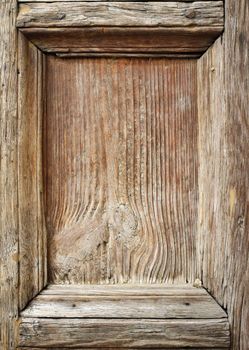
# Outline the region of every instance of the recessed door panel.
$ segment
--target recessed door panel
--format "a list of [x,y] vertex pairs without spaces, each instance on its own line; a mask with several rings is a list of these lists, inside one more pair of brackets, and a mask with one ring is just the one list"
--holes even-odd
[[186,276],[193,277],[194,271],[197,212],[197,132],[196,61],[183,59],[95,58],[79,58],[65,59],[48,55],[46,71],[46,112],[44,116],[43,153],[46,219],[48,231],[49,273],[51,283],[158,283],[175,280],[186,282]]

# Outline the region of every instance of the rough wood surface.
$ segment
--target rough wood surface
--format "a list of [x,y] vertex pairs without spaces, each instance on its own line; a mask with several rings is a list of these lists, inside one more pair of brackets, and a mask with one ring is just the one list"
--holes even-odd
[[19,73],[18,86],[19,91],[18,98],[18,186],[19,206],[18,210],[19,218],[19,261],[20,307],[23,308],[46,284],[46,241],[45,222],[43,213],[42,196],[42,180],[41,159],[42,147],[41,136],[42,108],[43,55],[36,47],[29,43],[21,33],[19,36],[19,54],[18,71]]
[[[26,3],[33,2],[44,2],[42,3],[51,2],[61,2],[62,0],[24,0],[19,0],[18,2],[22,3],[22,2]],[[87,2],[115,2],[115,0],[87,0]],[[120,0],[117,2],[146,2],[147,0]],[[179,0],[176,2],[194,2],[197,0]],[[82,2],[82,0],[65,0],[68,2]],[[162,0],[159,2],[175,2],[175,0]],[[216,0],[198,0],[198,2],[201,1],[206,1],[204,2],[211,1],[218,1]],[[158,2],[158,0],[148,0],[153,2],[153,1]]]
[[99,54],[103,53],[111,55],[124,54],[128,55],[141,54],[163,55],[168,54],[175,55],[183,54],[191,56],[200,55],[207,50],[221,32],[218,28],[197,27],[191,28],[150,28],[148,31],[148,27],[110,28],[99,27],[75,28],[22,28],[21,30],[27,38],[43,51],[68,54],[75,53],[84,53],[88,55]]
[[0,19],[1,23],[0,28],[0,150],[1,154],[0,171],[0,276],[1,290],[0,303],[1,313],[0,322],[1,326],[0,339],[0,349],[5,350],[14,349],[15,343],[15,324],[18,314],[18,235],[17,194],[17,89],[17,50],[16,43],[17,39],[15,26],[16,10],[16,2],[9,0],[2,0],[0,3]]
[[[58,347],[53,347],[52,350],[67,350],[71,348],[62,346]],[[202,349],[209,350],[224,350],[224,346],[223,348],[213,347],[206,347]],[[121,350],[126,348],[120,347],[113,347],[103,348],[102,346],[102,349],[115,350]],[[172,350],[172,348],[153,347],[152,349],[150,346],[150,350],[167,350],[171,349]],[[20,346],[22,347],[17,347],[18,350],[31,350],[31,348],[26,346],[24,347]],[[84,347],[84,350],[98,350],[100,349],[95,347],[87,348],[89,347]],[[191,347],[191,350],[200,350],[201,348],[197,346],[193,346],[195,347]],[[141,350],[141,348],[138,348],[130,347],[129,350]],[[40,347],[38,348],[33,346],[32,345],[32,350],[40,350],[41,349]],[[75,350],[83,350],[81,346],[80,348],[77,347],[72,348]],[[178,350],[186,350],[185,346],[184,348],[182,348],[178,347]],[[44,349],[51,350],[51,348],[45,347],[42,348]]]
[[222,319],[210,320],[128,320],[78,319],[40,319],[24,318],[20,325],[20,335],[19,346],[38,346],[42,348],[63,346],[71,348],[79,346],[86,347],[109,348],[113,347],[138,348],[167,348],[200,347],[221,347],[228,348],[229,344],[229,329],[227,321]]
[[48,235],[50,282],[63,283],[121,283],[126,282],[153,283],[177,280],[184,282],[195,279],[195,249],[197,209],[197,151],[196,63],[190,60],[142,59],[63,59],[50,56],[47,60],[47,114],[44,129],[44,158],[45,200]]
[[[151,286],[147,287],[146,285],[138,286],[132,285],[128,287],[118,286],[104,286],[93,285],[85,287],[77,288],[72,286],[57,288],[58,292],[56,295],[56,288],[53,288],[53,295],[50,289],[43,291],[41,295],[37,296],[21,314],[22,317],[43,318],[64,318],[127,318],[166,319],[183,318],[187,319],[198,318],[203,319],[226,318],[226,314],[223,310],[204,289],[198,289],[194,287],[182,287],[169,288],[162,286]],[[71,294],[68,293],[71,289]]]
[[223,28],[223,1],[199,1],[191,3],[183,2],[107,2],[100,3],[92,2],[70,2],[34,3],[20,4],[17,22],[18,27],[44,27],[87,26],[123,26],[127,27],[134,26],[142,26],[153,27],[157,26],[176,27],[192,27],[190,26],[218,27]]
[[199,89],[199,157],[200,161],[199,178],[200,193],[199,216],[199,227],[200,275],[205,286],[210,290],[212,295],[227,309],[231,325],[232,341],[232,350],[247,350],[249,345],[249,209],[249,78],[249,44],[248,40],[249,26],[249,2],[245,0],[239,1],[225,0],[226,14],[225,33],[198,63]]
[[147,296],[152,294],[155,296],[175,296],[179,295],[194,296],[204,296],[207,294],[204,288],[194,288],[188,284],[141,284],[137,285],[131,284],[101,285],[57,285],[49,284],[39,295],[73,295],[77,296],[81,295],[88,296],[96,295],[103,296],[113,296],[117,295],[128,296],[133,295],[131,296],[142,295]]

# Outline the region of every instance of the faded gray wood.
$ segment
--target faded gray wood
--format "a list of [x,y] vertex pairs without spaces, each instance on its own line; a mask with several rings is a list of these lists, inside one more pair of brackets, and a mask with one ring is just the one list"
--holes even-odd
[[188,284],[141,284],[137,285],[131,284],[103,285],[71,285],[64,285],[66,284],[57,285],[49,284],[39,295],[62,295],[64,296],[69,295],[73,295],[77,296],[81,295],[88,296],[113,296],[117,295],[128,296],[137,296],[135,295],[146,296],[150,295],[159,296],[175,296],[179,295],[194,296],[204,296],[208,293],[202,288],[194,288]]
[[199,157],[200,161],[199,178],[200,201],[199,206],[199,237],[198,241],[199,253],[199,274],[204,284],[221,304],[227,309],[231,326],[232,344],[232,350],[247,350],[249,342],[249,242],[249,151],[249,51],[248,35],[249,31],[249,4],[248,0],[235,1],[231,0],[225,0],[226,14],[225,33],[205,55],[198,62],[199,108]]
[[37,319],[27,318],[22,320],[20,327],[20,346],[38,346],[42,348],[61,346],[72,348],[77,346],[103,348],[107,347],[142,348],[165,348],[202,347],[217,347],[228,348],[229,344],[229,328],[226,320],[168,320],[164,321],[160,320],[115,320],[111,319],[107,320],[95,319]]
[[148,27],[153,27],[157,26],[164,27],[200,27],[216,27],[223,28],[223,1],[201,1],[192,3],[180,2],[108,2],[104,3],[74,2],[46,3],[32,3],[20,4],[17,22],[17,27],[46,27],[101,26],[121,26],[130,27],[132,26],[139,27],[143,26]]
[[70,348],[80,346],[102,348],[158,348],[180,348],[188,346],[201,348],[206,347],[228,348],[229,342],[229,328],[226,314],[204,289],[192,287],[188,285],[149,285],[112,285],[93,285],[79,286],[51,285],[32,301],[30,305],[22,312],[19,332],[20,346],[39,346],[43,348],[61,346]]
[[[51,294],[51,291],[43,291],[41,295],[37,296],[21,314],[22,317],[41,318],[54,318],[58,317],[63,318],[122,318],[169,319],[173,318],[198,319],[203,319],[226,318],[226,314],[222,309],[206,291],[202,289],[203,294],[197,295],[196,288],[192,287],[186,288],[177,287],[173,288],[155,287],[151,286],[147,288],[145,285],[140,287],[131,285],[128,289],[129,293],[121,286],[93,286],[90,292],[90,286],[81,286],[81,293],[73,286],[68,289],[66,293],[62,293],[62,288],[59,289],[60,294]],[[71,295],[67,293],[70,289],[72,289]],[[77,290],[77,295],[73,292]]]
[[[115,2],[115,0],[86,0],[86,2]],[[147,0],[120,0],[117,2],[146,2]],[[20,0],[17,2],[22,3],[37,2],[41,2],[41,0]],[[54,2],[60,2],[63,0],[42,0],[43,3],[49,2],[47,3]],[[196,0],[179,0],[176,2],[195,2]],[[67,2],[82,2],[82,0],[67,0]],[[159,2],[175,2],[175,0],[162,0]],[[218,1],[216,0],[197,0],[199,1]],[[149,0],[151,2],[156,1],[154,2],[158,2],[158,0]]]
[[0,150],[1,154],[0,171],[0,284],[0,304],[1,314],[0,321],[1,327],[0,334],[0,348],[3,350],[10,350],[15,348],[15,327],[18,314],[18,263],[19,259],[18,252],[18,211],[17,180],[18,176],[17,165],[17,67],[17,48],[16,46],[17,38],[15,26],[16,12],[16,1],[12,0],[2,0],[0,3],[0,101]]
[[42,86],[43,76],[43,55],[35,46],[28,42],[26,38],[20,32],[19,39],[19,58],[18,67],[19,73],[18,88],[19,90],[18,103],[19,122],[18,127],[18,187],[19,205],[18,209],[19,219],[19,268],[20,276],[19,280],[20,288],[20,308],[23,308],[46,284],[46,238],[45,223],[43,211],[42,194],[42,170],[41,155],[42,151],[41,146],[41,132],[43,96]]

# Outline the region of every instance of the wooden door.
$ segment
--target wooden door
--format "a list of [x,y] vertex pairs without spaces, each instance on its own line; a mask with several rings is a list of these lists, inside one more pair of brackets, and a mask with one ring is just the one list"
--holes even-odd
[[[18,36],[18,98],[17,146],[18,200],[18,296],[14,297],[18,310],[16,314],[15,336],[4,330],[2,341],[3,349],[103,349],[230,348],[230,334],[227,313],[207,291],[202,284],[205,253],[202,226],[204,201],[202,190],[205,186],[203,156],[209,151],[202,147],[205,132],[202,117],[208,114],[207,99],[213,93],[205,83],[207,68],[214,76],[216,68],[214,62],[201,57],[223,31],[223,2],[215,0],[194,2],[56,2],[20,1],[17,18]],[[229,204],[234,205],[236,194],[231,188]]]

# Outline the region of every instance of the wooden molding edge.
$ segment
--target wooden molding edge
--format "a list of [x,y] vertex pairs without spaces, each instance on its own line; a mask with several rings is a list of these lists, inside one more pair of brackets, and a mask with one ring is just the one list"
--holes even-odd
[[18,345],[30,347],[79,346],[101,348],[109,347],[128,348],[149,348],[166,347],[177,348],[198,346],[198,348],[207,347],[229,348],[229,327],[226,313],[203,288],[197,288],[187,285],[156,285],[85,285],[80,286],[68,285],[52,285],[43,290],[29,305],[21,314],[21,318],[19,334],[20,340]]
[[45,52],[67,55],[74,53],[94,56],[103,54],[113,56],[126,55],[141,55],[145,56],[164,55],[191,57],[199,57],[206,51],[223,31],[223,3],[219,1],[202,1],[193,3],[177,2],[146,2],[142,4],[138,2],[107,2],[102,4],[85,2],[38,3],[24,3],[20,5],[17,21],[17,26],[28,39],[41,50]]

